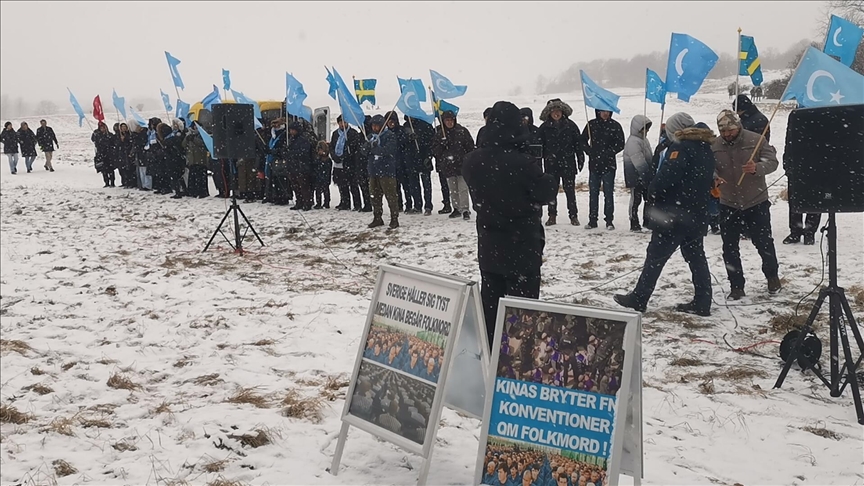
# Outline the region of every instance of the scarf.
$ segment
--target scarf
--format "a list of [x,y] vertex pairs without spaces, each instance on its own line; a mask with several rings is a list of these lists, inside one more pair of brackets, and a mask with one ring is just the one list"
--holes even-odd
[[339,130],[339,136],[336,144],[335,151],[336,156],[340,157],[343,155],[347,139],[347,130]]

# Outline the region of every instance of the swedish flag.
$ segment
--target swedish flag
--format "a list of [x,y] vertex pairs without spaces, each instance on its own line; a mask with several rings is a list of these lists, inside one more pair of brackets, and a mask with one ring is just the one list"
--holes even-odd
[[361,104],[365,101],[369,101],[373,106],[376,105],[376,97],[375,92],[377,81],[376,79],[366,79],[356,80],[355,78],[354,83],[355,94],[359,103]]
[[742,75],[750,76],[752,81],[755,86],[760,86],[763,81],[761,66],[761,62],[759,58],[757,49],[753,37],[741,35],[740,40],[739,67],[739,74]]
[[448,111],[452,111],[454,115],[458,115],[459,107],[448,102],[444,100],[438,99],[434,92],[430,91],[432,98],[432,104],[434,112],[434,117],[440,117],[444,112]]

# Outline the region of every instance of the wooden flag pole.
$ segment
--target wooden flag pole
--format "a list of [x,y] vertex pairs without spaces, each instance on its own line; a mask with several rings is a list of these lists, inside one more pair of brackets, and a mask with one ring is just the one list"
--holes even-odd
[[736,60],[735,66],[736,80],[735,98],[733,101],[733,106],[735,111],[737,112],[737,103],[738,97],[740,93],[739,83],[740,71],[740,64],[741,42],[741,35],[742,29],[739,27],[737,30],[738,36],[737,51],[735,56]]
[[[583,97],[583,105],[585,113],[586,119],[586,130],[588,134],[589,143],[588,145],[589,149],[591,147],[590,143],[592,143],[593,139],[590,132],[590,123],[591,119],[588,116],[588,110],[587,104],[585,100],[584,85],[580,74],[580,83],[582,91]],[[589,156],[590,158],[590,153]]]
[[[647,124],[647,88],[648,72],[648,68],[646,68],[646,74],[645,93],[643,101],[643,133]],[[644,134],[646,141],[647,139],[647,131]],[[584,97],[584,92],[583,95]]]
[[[762,133],[761,136],[748,161],[748,163],[753,161],[762,144],[765,139],[765,136],[770,127],[770,125],[778,110],[782,102],[782,96],[776,105]],[[747,173],[742,171],[742,173],[737,183],[738,186],[740,186],[744,178]]]
[[[430,95],[432,102],[432,106],[439,123],[442,128],[442,135],[445,141],[447,139],[446,132],[445,128],[443,124],[443,120],[441,118],[441,114],[440,109],[436,108],[435,104],[436,98],[431,86],[427,88],[429,89]],[[439,106],[440,108],[440,101]]]

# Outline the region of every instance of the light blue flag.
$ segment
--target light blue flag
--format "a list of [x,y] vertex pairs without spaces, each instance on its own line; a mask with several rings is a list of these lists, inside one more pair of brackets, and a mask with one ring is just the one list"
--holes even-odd
[[236,103],[241,104],[252,104],[254,112],[254,117],[257,119],[262,117],[262,116],[259,104],[254,100],[245,96],[242,92],[231,90],[232,95]]
[[433,88],[438,99],[449,99],[461,96],[465,94],[467,90],[467,86],[462,85],[458,86],[454,85],[450,80],[437,72],[433,70],[430,70]]
[[213,91],[206,96],[201,102],[203,107],[208,110],[211,110],[211,106],[215,103],[221,103],[221,99],[218,88],[213,84]]
[[311,111],[308,109],[304,109],[303,103],[307,97],[303,85],[292,75],[286,72],[286,110],[288,114],[306,119],[311,122]]
[[864,104],[864,77],[826,54],[813,47],[809,47],[789,82],[781,101],[795,99],[800,107],[805,108],[843,105]]
[[328,83],[328,95],[335,100],[337,100],[337,93],[338,87],[335,79],[329,69],[325,66],[328,74],[327,75],[326,79]]
[[125,107],[125,98],[117,95],[116,91],[112,87],[112,101],[115,108],[122,116],[124,120],[127,119],[127,115]]
[[824,52],[829,55],[835,56],[839,58],[840,62],[847,66],[851,66],[854,60],[856,53],[864,35],[864,28],[838,16],[832,15],[824,47]]
[[686,34],[672,33],[666,75],[666,88],[669,93],[677,93],[678,99],[687,102],[699,89],[707,76],[716,64],[719,58],[715,52],[702,42]]
[[227,91],[227,90],[231,90],[230,71],[223,69],[222,68],[223,89]]
[[582,83],[584,104],[589,107],[603,111],[611,111],[615,113],[621,113],[617,105],[620,98],[621,97],[597,85],[584,71],[580,70],[580,75]]
[[427,99],[426,95],[426,91],[422,80],[410,78],[411,79],[404,79],[397,76],[398,81],[400,89],[400,93],[403,93],[406,89],[410,87],[417,95],[419,102],[425,102]]
[[148,124],[143,118],[140,114],[138,114],[131,106],[129,107],[130,113],[133,119],[140,127],[147,128]]
[[190,122],[189,117],[189,113],[191,108],[189,104],[183,101],[178,98],[176,103],[176,107],[175,118],[180,118],[186,121],[187,123]]
[[75,111],[79,118],[79,127],[83,126],[83,122],[86,117],[83,110],[74,95],[68,87],[66,91],[69,91],[69,99]]
[[170,102],[170,97],[166,94],[160,89],[160,93],[166,112],[170,112],[173,109]]
[[365,119],[365,114],[354,95],[353,90],[350,90],[337,70],[333,67],[332,71],[337,87],[338,102],[345,122],[363,128]]
[[665,106],[666,92],[666,88],[665,84],[658,73],[650,69],[646,69],[646,99],[652,102],[658,103]]
[[184,84],[182,80],[177,67],[181,61],[174,57],[169,53],[165,51],[166,58],[168,63],[173,82],[176,87],[180,89],[184,89]]
[[408,85],[403,91],[396,103],[396,108],[408,117],[423,120],[430,124],[434,122],[434,115],[431,115],[424,112],[420,106],[419,96],[415,89],[415,85]]
[[206,147],[210,154],[212,159],[216,160],[216,157],[212,154],[214,154],[214,144],[213,137],[205,131],[201,125],[197,123],[197,129]]

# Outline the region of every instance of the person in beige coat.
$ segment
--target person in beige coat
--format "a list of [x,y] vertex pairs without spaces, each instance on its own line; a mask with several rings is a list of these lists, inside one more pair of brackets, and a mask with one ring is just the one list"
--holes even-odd
[[[718,115],[717,122],[720,135],[712,145],[716,164],[715,169],[720,191],[720,223],[723,246],[723,256],[731,288],[729,299],[737,300],[744,296],[745,279],[742,267],[739,247],[741,233],[746,231],[762,260],[762,271],[766,279],[769,293],[774,294],[780,290],[781,284],[778,275],[779,268],[772,234],[768,195],[765,176],[775,171],[779,164],[774,147],[764,140],[759,144],[762,135],[743,129],[738,115],[730,110],[724,110]],[[760,149],[754,155],[757,143]]]

